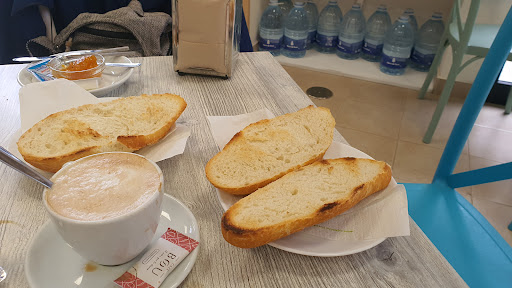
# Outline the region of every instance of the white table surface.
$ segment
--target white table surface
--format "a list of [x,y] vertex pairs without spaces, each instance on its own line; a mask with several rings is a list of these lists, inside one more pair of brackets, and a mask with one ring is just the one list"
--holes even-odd
[[[226,80],[217,78],[194,76],[179,76],[172,70],[172,57],[150,57],[133,59],[143,63],[126,83],[106,96],[126,96],[166,92],[180,94],[189,104],[178,122],[189,126],[192,131],[184,154],[159,162],[165,177],[165,191],[180,200],[192,210],[199,224],[201,237],[199,256],[192,271],[182,284],[183,287],[466,287],[465,283],[411,219],[411,236],[390,238],[373,248],[354,255],[326,258],[305,256],[289,253],[266,245],[255,249],[241,249],[230,245],[221,237],[220,222],[223,210],[218,201],[214,187],[207,180],[204,173],[205,163],[218,152],[208,125],[206,115],[235,115],[267,108],[276,115],[292,112],[313,104],[275,59],[267,52],[241,53],[233,78]],[[0,287],[27,287],[24,264],[28,245],[40,226],[48,220],[41,201],[42,186],[0,163],[0,264],[8,273],[7,279],[0,283]],[[17,74],[25,65],[1,65],[0,70],[0,145],[5,147],[11,140],[13,133],[20,127]],[[337,131],[334,139],[347,143]]]

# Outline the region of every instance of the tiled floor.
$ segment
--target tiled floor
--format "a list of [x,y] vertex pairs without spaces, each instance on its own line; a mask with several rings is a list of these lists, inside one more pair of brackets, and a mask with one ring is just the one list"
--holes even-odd
[[[304,91],[313,86],[320,86],[328,88],[335,94],[328,99],[311,99],[316,105],[330,108],[336,120],[336,127],[351,145],[377,159],[385,161],[392,166],[395,179],[399,182],[427,183],[431,181],[447,140],[462,106],[463,95],[454,95],[446,107],[431,144],[423,144],[422,139],[437,103],[436,100],[417,100],[417,91],[380,84],[285,66],[286,70]],[[503,107],[486,105],[481,112],[472,131],[454,172],[460,172],[512,161],[512,115],[503,115]],[[493,225],[508,243],[512,245],[512,232],[506,228],[512,219],[512,180],[499,182],[458,189]],[[429,95],[430,99],[437,98],[436,95]]]

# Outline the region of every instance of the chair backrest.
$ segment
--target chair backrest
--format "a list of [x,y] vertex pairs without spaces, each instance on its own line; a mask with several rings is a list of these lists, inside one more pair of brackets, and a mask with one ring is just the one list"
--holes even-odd
[[[447,182],[452,173],[479,113],[482,108],[489,93],[504,63],[512,48],[512,37],[509,36],[512,34],[512,7],[508,13],[487,55],[479,71],[458,117],[446,146],[434,177],[433,183],[439,181]],[[510,171],[505,174],[510,174]]]
[[480,0],[455,0],[451,12],[448,24],[455,24],[457,28],[459,37],[459,42],[463,47],[467,46],[474,26],[480,5]]

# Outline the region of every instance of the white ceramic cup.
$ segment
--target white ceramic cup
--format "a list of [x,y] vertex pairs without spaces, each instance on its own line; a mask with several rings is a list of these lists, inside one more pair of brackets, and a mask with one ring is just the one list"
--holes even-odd
[[[58,231],[62,238],[80,255],[86,259],[104,265],[117,265],[125,263],[133,259],[147,247],[151,241],[156,231],[159,222],[162,209],[164,179],[161,170],[156,163],[140,155],[126,152],[105,152],[108,153],[125,153],[139,156],[145,159],[152,164],[157,170],[160,176],[160,188],[157,194],[155,192],[151,198],[135,209],[127,213],[117,217],[93,221],[86,221],[71,219],[58,214],[49,207],[46,195],[48,188],[43,191],[43,203]],[[63,168],[69,165],[74,165],[80,161],[99,154],[95,154],[65,164]],[[52,178],[56,177],[64,169],[60,169]]]

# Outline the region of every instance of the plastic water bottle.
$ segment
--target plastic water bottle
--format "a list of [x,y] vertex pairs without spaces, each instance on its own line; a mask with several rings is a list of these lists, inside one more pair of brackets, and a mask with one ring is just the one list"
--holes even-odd
[[283,55],[292,58],[301,58],[305,56],[306,52],[306,45],[308,33],[308,21],[306,13],[304,9],[304,2],[295,2],[294,8],[290,11],[289,15],[285,18],[284,27],[284,40],[282,52]]
[[370,17],[367,23],[366,28],[366,33],[364,42],[362,50],[362,58],[368,61],[374,62],[378,62],[381,57],[383,44],[386,33],[391,26],[391,19],[388,13],[385,5],[380,5],[377,10]]
[[418,32],[416,37],[415,46],[411,58],[411,67],[419,71],[425,72],[429,70],[434,58],[440,41],[445,28],[442,19],[442,13],[434,13],[431,18],[431,19],[424,23]]
[[336,0],[329,0],[328,5],[321,11],[318,22],[316,38],[317,50],[323,53],[333,53],[336,51],[336,47],[338,43],[338,36],[341,24],[342,18],[342,13],[338,5]]
[[407,60],[410,56],[411,50],[414,43],[414,33],[409,21],[409,17],[403,14],[393,25],[389,31],[386,34],[384,41],[382,57],[380,67],[381,72],[391,75],[400,75],[404,74],[407,64]]
[[309,26],[308,31],[307,48],[308,50],[312,48],[315,42],[317,29],[318,17],[318,10],[316,4],[313,2],[307,2],[304,9],[305,9],[307,15]]
[[[414,15],[414,9],[410,8],[408,8],[404,11],[404,15],[410,16],[409,17],[409,23],[411,26],[414,32],[414,37],[416,37],[416,34],[418,30],[418,26],[416,18]],[[407,61],[408,65],[411,65],[411,59],[408,59]],[[411,56],[414,50],[414,46],[411,52]]]
[[355,59],[359,58],[363,44],[365,33],[366,25],[366,21],[362,12],[360,4],[354,4],[349,12],[345,16],[342,21],[341,26],[338,37],[338,43],[336,52],[339,57],[346,59]]
[[270,0],[269,5],[263,13],[260,21],[259,32],[259,49],[265,51],[269,51],[272,55],[276,56],[280,55],[280,52],[283,35],[283,16],[277,0]]
[[414,9],[410,8],[408,8],[404,11],[404,15],[407,15],[409,18],[409,23],[413,29],[414,33],[416,33],[418,29],[417,19],[416,18],[414,14]]
[[283,17],[286,18],[293,7],[294,6],[292,0],[278,0],[279,4],[280,7],[283,14]]

